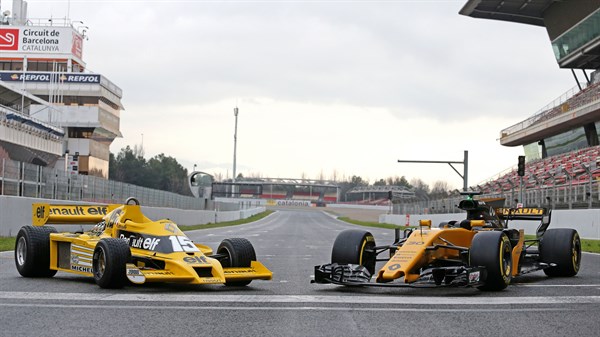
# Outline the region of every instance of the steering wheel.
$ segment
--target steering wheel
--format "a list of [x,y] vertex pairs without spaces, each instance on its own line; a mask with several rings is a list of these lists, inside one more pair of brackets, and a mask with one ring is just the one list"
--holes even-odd
[[140,203],[138,199],[134,197],[128,197],[130,198],[126,199],[125,204],[128,205],[130,204],[130,201],[132,201],[134,205],[140,205]]

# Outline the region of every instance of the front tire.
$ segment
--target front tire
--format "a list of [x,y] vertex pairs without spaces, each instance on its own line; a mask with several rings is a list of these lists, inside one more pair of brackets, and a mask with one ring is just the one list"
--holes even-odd
[[368,270],[371,275],[375,273],[376,255],[374,250],[375,246],[375,240],[373,236],[370,232],[361,230],[351,229],[349,230],[345,230],[339,233],[333,245],[331,260],[332,263],[343,264],[351,264],[362,265]]
[[[217,254],[222,254],[228,257],[220,261],[223,268],[232,267],[250,267],[252,261],[256,261],[256,256],[255,251],[251,243],[247,239],[241,238],[231,238],[229,239],[224,239],[217,249]],[[245,286],[251,283],[251,280],[245,280],[243,281],[229,281],[224,284],[227,286]]]
[[478,289],[496,291],[504,289],[510,284],[512,277],[512,247],[509,239],[504,232],[497,231],[480,231],[473,238],[469,254],[469,265],[475,267],[485,267],[487,274],[484,284],[478,287]]
[[555,266],[544,269],[544,273],[548,276],[569,277],[575,276],[579,270],[581,262],[581,242],[577,231],[569,228],[559,228],[555,229],[550,229],[546,231],[540,240],[539,249],[542,262],[557,264]]
[[127,242],[121,239],[111,238],[104,238],[99,241],[94,250],[92,266],[92,270],[95,282],[102,288],[113,289],[121,288],[127,283],[126,270],[126,265],[131,259],[131,254],[129,246]]
[[14,254],[16,267],[19,273],[24,277],[53,277],[58,271],[50,269],[50,234],[58,232],[54,227],[44,226],[40,227],[28,226],[23,226],[19,231],[16,238]]

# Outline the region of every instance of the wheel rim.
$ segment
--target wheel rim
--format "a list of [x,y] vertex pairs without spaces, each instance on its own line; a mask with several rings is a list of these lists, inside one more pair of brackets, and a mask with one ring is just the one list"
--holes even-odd
[[27,256],[27,245],[26,241],[24,237],[20,237],[17,243],[16,256],[17,262],[19,266],[23,266],[25,263]]
[[96,269],[95,271],[96,277],[101,278],[105,272],[106,264],[104,251],[101,247],[98,252],[97,258],[95,264]]
[[221,262],[222,267],[232,267],[234,266],[232,252],[228,251],[230,250],[226,248],[228,247],[222,247],[221,250],[218,251],[219,254],[225,253],[227,255],[227,259],[226,259],[222,261]]
[[579,268],[580,262],[580,251],[581,249],[579,237],[578,235],[575,235],[573,239],[572,248],[573,246],[572,255],[572,260],[574,271],[577,272]]
[[501,273],[505,279],[509,278],[511,273],[511,254],[510,247],[503,241],[502,240],[501,255]]

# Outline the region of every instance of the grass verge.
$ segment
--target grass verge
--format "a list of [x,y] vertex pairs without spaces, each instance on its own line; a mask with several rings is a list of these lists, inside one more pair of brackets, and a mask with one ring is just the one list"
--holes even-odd
[[[596,253],[600,253],[600,240],[582,239],[581,240],[582,251]],[[531,240],[536,238],[536,236],[534,235],[525,235],[526,240]]]
[[[268,209],[267,211],[257,214],[248,218],[234,221],[215,223],[205,224],[201,225],[179,226],[182,231],[187,231],[199,229],[204,229],[222,227],[232,226],[239,225],[259,220],[274,212]],[[16,239],[15,237],[0,237],[0,251],[7,251],[14,250],[15,243]]]
[[0,251],[5,251],[14,250],[15,243],[16,239],[15,237],[0,237]]
[[[394,229],[397,228],[406,228],[408,227],[391,224],[381,223],[359,221],[351,219],[347,217],[338,217],[338,219],[346,222],[362,226],[380,228]],[[581,239],[582,251],[596,253],[600,253],[600,240]],[[525,235],[526,239],[535,239],[536,235]]]
[[239,225],[251,222],[257,221],[269,215],[275,211],[269,210],[264,211],[266,212],[262,212],[247,218],[233,221],[214,223],[195,225],[188,225],[190,226],[181,225],[177,226],[183,231],[187,231],[199,229],[207,229],[212,228],[225,227]]

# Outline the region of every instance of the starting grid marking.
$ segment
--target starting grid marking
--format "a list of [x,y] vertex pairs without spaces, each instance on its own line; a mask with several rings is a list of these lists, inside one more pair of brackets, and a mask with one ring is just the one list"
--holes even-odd
[[254,311],[258,310],[265,311],[306,311],[310,312],[319,311],[368,312],[433,312],[473,312],[477,313],[486,312],[529,312],[533,311],[540,312],[563,311],[576,310],[562,307],[546,308],[477,308],[473,309],[465,308],[462,309],[458,308],[389,308],[367,308],[361,307],[357,308],[347,307],[309,307],[305,306],[297,307],[273,306],[244,306],[246,307],[236,306],[232,307],[228,306],[166,306],[146,305],[142,306],[122,305],[80,305],[74,304],[70,305],[58,304],[44,304],[0,303],[0,307],[14,307],[45,308],[54,309],[58,308],[71,309],[88,309],[97,310],[102,309],[117,310],[134,310],[139,311],[140,309],[149,310],[179,310],[207,310],[211,311],[220,310],[233,311],[231,310],[250,311]]
[[[117,301],[122,301],[130,304],[136,302],[151,302],[205,303],[286,304],[330,304],[391,305],[436,305],[439,311],[439,305],[463,305],[467,306],[476,305],[486,306],[524,304],[600,304],[600,296],[564,296],[498,297],[435,297],[375,296],[343,296],[281,295],[212,295],[202,294],[198,295],[192,294],[187,295],[169,294],[106,294],[72,293],[28,292],[0,292],[0,299],[42,301],[46,300],[51,301],[59,300],[68,301],[96,301],[100,302]],[[0,303],[2,306],[15,304]]]

